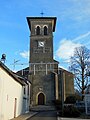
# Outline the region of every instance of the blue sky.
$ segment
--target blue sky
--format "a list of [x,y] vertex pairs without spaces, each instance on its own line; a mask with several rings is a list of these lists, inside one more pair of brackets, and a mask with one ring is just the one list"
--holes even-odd
[[[40,14],[43,9],[44,13],[44,16],[49,17],[53,17],[53,16],[57,17],[56,30],[54,34],[54,58],[60,62],[60,66],[67,69],[68,67],[68,60],[71,55],[73,55],[73,51],[75,47],[82,45],[85,45],[89,50],[90,48],[90,0],[42,0],[14,0],[16,1],[8,0],[0,0],[0,55],[1,57],[4,52],[6,55],[6,63],[5,63],[10,69],[14,70],[18,70],[23,68],[24,67],[28,66],[28,55],[30,39],[29,37],[30,33],[27,22],[26,17],[29,16],[41,16]],[[20,64],[14,66],[10,64],[14,63],[14,59],[15,61],[20,60],[16,63]],[[25,65],[20,65],[23,64]]]

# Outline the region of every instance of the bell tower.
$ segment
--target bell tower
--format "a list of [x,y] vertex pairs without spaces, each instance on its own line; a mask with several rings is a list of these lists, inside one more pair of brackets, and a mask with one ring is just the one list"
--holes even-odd
[[[30,37],[30,62],[49,62],[53,61],[53,33],[55,30],[56,21],[56,17],[51,18],[50,16],[50,18],[44,17],[27,17],[29,27],[31,32]],[[40,57],[41,56],[43,57]]]
[[57,92],[56,91],[55,72],[57,75],[58,69],[58,62],[53,59],[53,32],[55,31],[56,21],[56,17],[27,17],[27,21],[29,26],[30,32],[30,56],[29,61],[30,59],[29,71],[30,75],[29,77],[31,81],[32,85],[31,90],[31,101],[32,105],[47,105],[52,104],[52,101],[56,99],[58,96]]

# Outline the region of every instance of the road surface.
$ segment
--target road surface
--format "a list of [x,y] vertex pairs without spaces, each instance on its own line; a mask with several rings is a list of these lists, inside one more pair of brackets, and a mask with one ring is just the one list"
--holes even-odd
[[59,118],[56,120],[88,120],[90,119],[85,119],[73,118]]
[[26,120],[57,120],[57,112],[55,111],[45,111],[47,112],[43,111],[45,112],[40,112],[34,116]]

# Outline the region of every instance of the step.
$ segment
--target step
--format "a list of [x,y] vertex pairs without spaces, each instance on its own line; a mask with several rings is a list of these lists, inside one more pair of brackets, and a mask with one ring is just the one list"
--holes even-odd
[[47,111],[50,110],[48,111],[56,110],[55,107],[56,106],[51,106],[43,105],[40,105],[36,106],[31,107],[31,109],[29,110],[34,111]]

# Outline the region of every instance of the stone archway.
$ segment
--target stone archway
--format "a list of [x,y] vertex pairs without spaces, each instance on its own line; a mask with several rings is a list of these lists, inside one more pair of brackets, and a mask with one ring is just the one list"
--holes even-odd
[[45,97],[43,93],[40,93],[38,96],[38,105],[44,105],[45,103]]

